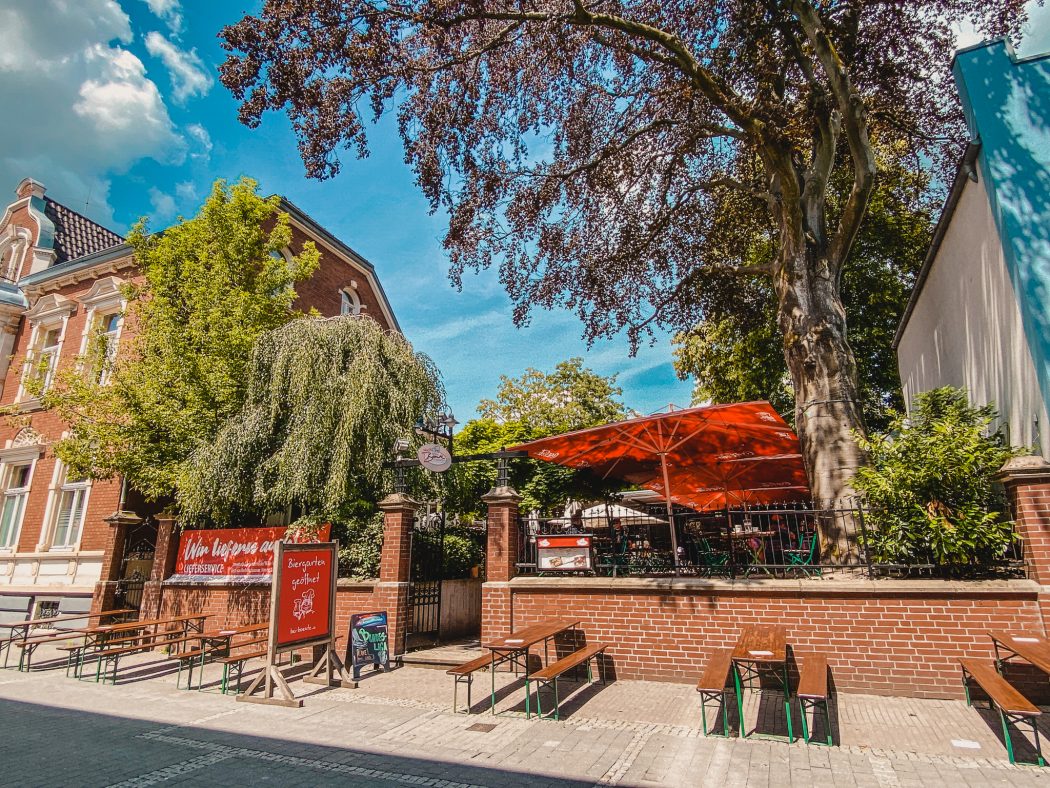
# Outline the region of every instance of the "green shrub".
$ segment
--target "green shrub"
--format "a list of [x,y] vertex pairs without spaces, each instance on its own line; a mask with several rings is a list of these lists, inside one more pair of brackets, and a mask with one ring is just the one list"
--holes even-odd
[[1014,536],[1004,514],[1006,502],[992,477],[1009,458],[1021,452],[1006,446],[999,435],[988,433],[997,415],[994,407],[971,408],[964,391],[945,386],[918,396],[910,420],[900,413],[894,417],[889,432],[859,439],[862,448],[868,453],[870,465],[857,471],[853,486],[865,495],[870,512],[867,518],[869,550],[874,563],[925,563],[943,566],[985,564],[1002,559]]
[[349,577],[357,579],[368,579],[378,577],[383,539],[383,517],[380,512],[369,516],[355,517],[333,523],[333,538],[338,539],[340,545],[339,556],[339,573],[341,577]]

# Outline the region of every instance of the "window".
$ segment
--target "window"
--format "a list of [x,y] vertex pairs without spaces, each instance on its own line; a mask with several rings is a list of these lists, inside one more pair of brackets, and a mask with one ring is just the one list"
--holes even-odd
[[100,368],[97,373],[97,382],[102,385],[106,384],[111,377],[116,359],[121,323],[121,316],[119,312],[111,312],[102,315],[97,322],[96,336],[100,346]]
[[85,477],[72,480],[67,479],[59,490],[58,501],[52,545],[55,548],[74,548],[79,541],[84,519],[90,483]]
[[344,289],[340,291],[341,298],[340,315],[359,315],[361,311],[361,305],[360,300],[355,291],[351,289]]
[[8,465],[4,475],[4,485],[2,509],[0,513],[0,548],[10,548],[15,545],[20,527],[29,490],[29,483],[32,465],[28,463],[24,464]]
[[43,391],[49,387],[54,377],[57,367],[61,345],[62,333],[62,326],[48,327],[41,326],[37,333],[36,346],[31,357],[31,375],[42,383]]
[[[59,612],[59,601],[40,601],[37,607],[36,618],[54,618],[58,616]],[[42,625],[41,628],[53,628],[53,625]]]

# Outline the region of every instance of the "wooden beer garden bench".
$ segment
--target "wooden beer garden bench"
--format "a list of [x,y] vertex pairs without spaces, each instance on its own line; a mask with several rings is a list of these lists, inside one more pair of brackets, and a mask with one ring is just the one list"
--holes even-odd
[[[820,744],[833,745],[829,705],[829,668],[827,656],[822,653],[812,653],[806,657],[802,665],[796,694],[799,700],[803,739],[808,744]],[[826,735],[826,742],[810,741],[807,714],[810,709],[815,710],[822,709]]]
[[447,670],[445,674],[454,676],[454,693],[453,712],[458,714],[458,688],[460,684],[465,682],[467,686],[467,704],[465,713],[469,714],[471,709],[471,690],[474,672],[484,668],[493,669],[493,659],[491,654],[486,654],[470,661]]
[[[243,672],[245,663],[253,659],[266,657],[268,652],[268,637],[264,636],[235,644],[230,648],[234,653],[218,658],[217,662],[223,665],[223,674],[221,684],[221,693],[227,694],[229,687],[229,676],[231,668],[235,669],[236,675],[236,693],[240,691]],[[240,649],[250,649],[245,651]]]
[[269,626],[268,622],[260,622],[238,627],[232,627],[220,630],[189,635],[186,639],[196,641],[200,644],[194,649],[169,655],[170,658],[179,659],[179,669],[176,686],[180,686],[182,666],[187,666],[189,670],[187,689],[192,689],[192,674],[195,663],[200,667],[200,680],[198,684],[198,691],[203,687],[203,669],[209,657],[223,657],[219,660],[224,666],[222,685],[225,694],[229,665],[236,663],[237,658],[229,658],[232,649],[267,642],[267,637],[255,637],[246,642],[234,643],[236,637],[242,635],[253,635],[267,630]]
[[960,663],[962,670],[963,684],[967,705],[972,705],[969,686],[970,679],[976,683],[987,695],[993,708],[997,710],[999,714],[1008,756],[1011,763],[1016,763],[1014,750],[1009,728],[1009,722],[1019,726],[1023,723],[1030,726],[1034,736],[1034,744],[1037,755],[1037,765],[1045,766],[1045,760],[1042,756],[1036,719],[1041,713],[1040,709],[1033,704],[1002,676],[996,670],[994,663],[975,659],[961,659]]
[[[101,619],[128,615],[137,612],[131,608],[124,608],[97,612],[73,613],[5,623],[0,623],[0,627],[11,630],[11,635],[0,639],[0,651],[4,652],[4,667],[7,667],[12,646],[21,648],[19,669],[22,670],[22,659],[30,660],[35,646],[26,651],[25,645],[30,639],[30,631],[35,628],[51,627],[55,624],[82,619]],[[59,632],[65,634],[83,631],[76,629],[69,630],[48,630],[46,634],[39,634],[33,639],[40,638],[40,643],[49,642],[49,637]]]
[[[541,685],[553,686],[554,694],[554,707],[553,718],[558,721],[559,713],[558,678],[568,672],[586,664],[588,683],[593,682],[591,661],[604,654],[608,645],[599,643],[586,646],[536,672],[526,676],[526,718],[530,718],[530,681],[537,681],[537,691],[536,704],[538,717],[543,718],[540,697]],[[604,685],[606,681],[605,672],[599,663],[599,673]]]
[[723,736],[729,737],[728,707],[726,703],[726,693],[732,668],[733,656],[733,648],[722,648],[713,652],[697,685],[696,689],[700,696],[703,732],[705,736],[709,735],[706,720],[706,703],[713,700],[722,706],[723,714]]

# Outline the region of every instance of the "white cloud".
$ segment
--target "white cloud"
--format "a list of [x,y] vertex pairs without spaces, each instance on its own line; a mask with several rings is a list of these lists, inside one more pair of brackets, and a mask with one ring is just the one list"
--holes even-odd
[[206,128],[199,124],[195,123],[191,123],[185,127],[186,131],[193,140],[197,143],[198,151],[191,153],[191,158],[196,158],[207,159],[212,151],[213,145],[209,134]]
[[183,19],[179,0],[144,0],[153,14],[164,21],[172,32],[177,34],[181,32]]
[[180,182],[176,184],[175,189],[176,196],[179,202],[183,204],[189,203],[197,199],[197,190],[195,185],[191,182],[186,182]]
[[147,76],[142,60],[122,46],[133,40],[129,18],[113,0],[36,0],[30,3],[17,0],[0,0],[0,94],[9,113],[17,113],[18,122],[0,124],[0,189],[9,196],[23,177],[31,176],[45,183],[51,196],[104,223],[112,224],[112,212],[107,203],[110,173],[122,171],[144,157],[175,164],[185,159],[186,143],[173,124],[158,88]]
[[145,41],[146,48],[151,55],[160,59],[168,70],[173,88],[173,97],[177,103],[184,103],[189,97],[206,95],[214,84],[214,80],[194,48],[188,51],[181,49],[159,33],[154,31],[147,34]]
[[166,193],[154,186],[150,188],[148,192],[153,211],[151,218],[154,220],[153,225],[155,229],[163,222],[174,217],[177,209],[175,199],[170,195]]

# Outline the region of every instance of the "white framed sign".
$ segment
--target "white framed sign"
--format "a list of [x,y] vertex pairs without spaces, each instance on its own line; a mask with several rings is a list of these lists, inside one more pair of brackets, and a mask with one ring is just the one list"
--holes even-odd
[[592,536],[587,533],[577,535],[541,535],[536,538],[538,571],[593,571],[592,548]]

